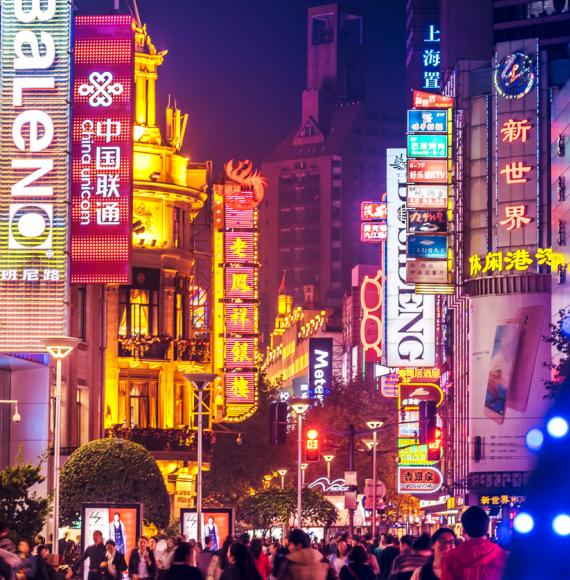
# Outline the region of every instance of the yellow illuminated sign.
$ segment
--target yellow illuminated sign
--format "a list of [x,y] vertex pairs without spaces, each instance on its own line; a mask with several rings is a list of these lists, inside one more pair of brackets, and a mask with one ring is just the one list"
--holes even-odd
[[565,268],[567,264],[564,255],[559,252],[555,252],[550,248],[538,248],[533,257],[529,251],[525,249],[520,249],[504,252],[500,251],[496,252],[488,252],[484,257],[474,254],[469,257],[470,274],[471,278],[488,272],[517,271],[527,271],[531,265],[544,266],[550,268],[551,272],[556,272],[561,268]]

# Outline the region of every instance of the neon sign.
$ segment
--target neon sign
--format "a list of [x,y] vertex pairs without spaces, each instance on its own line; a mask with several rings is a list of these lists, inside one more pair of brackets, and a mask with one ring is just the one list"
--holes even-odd
[[134,37],[133,19],[129,16],[113,15],[109,16],[79,16],[75,19],[74,42],[74,118],[72,137],[72,160],[71,283],[129,283],[132,232],[132,193]]
[[71,5],[66,2],[28,2],[5,0],[1,8],[1,44],[0,169],[2,176],[0,183],[0,327],[0,351],[19,352],[39,352],[44,350],[40,343],[42,336],[67,334],[68,275],[67,258],[68,202],[68,162],[69,112]]
[[365,276],[360,287],[360,303],[362,310],[362,316],[360,324],[360,339],[367,362],[372,362],[381,361],[382,354],[383,332],[383,320],[382,316],[383,302],[383,273],[379,269],[374,277]]
[[419,109],[433,108],[444,109],[452,108],[454,105],[454,101],[453,97],[439,95],[417,90],[413,90],[413,107]]
[[441,160],[437,159],[433,160],[420,160],[410,159],[408,162],[407,181],[411,183],[419,183],[446,184],[448,181],[448,175],[447,160]]
[[506,252],[499,251],[493,252],[488,252],[484,257],[474,254],[469,257],[470,276],[473,277],[490,272],[515,271],[527,271],[531,265],[542,266],[549,268],[551,272],[558,272],[560,268],[565,268],[567,264],[565,257],[562,253],[553,251],[552,248],[538,248],[534,256],[534,260],[529,251],[525,249],[518,249]]
[[384,223],[379,223],[361,222],[361,234],[360,238],[362,242],[376,242],[385,241],[387,238],[387,225]]
[[436,29],[436,25],[428,25],[427,37],[423,40],[425,47],[422,53],[423,75],[423,88],[430,89],[440,89],[440,72],[439,70],[441,58],[441,53],[439,48],[440,38],[440,31]]
[[503,97],[507,99],[519,99],[523,97],[532,90],[536,75],[535,66],[530,56],[521,52],[515,52],[504,57],[499,64],[494,75],[494,82],[497,92]]
[[520,121],[516,121],[511,118],[509,120],[505,121],[501,130],[503,137],[502,141],[508,141],[509,144],[519,140],[523,143],[527,143],[527,135],[532,127],[526,119]]
[[505,206],[505,219],[499,222],[500,224],[505,226],[508,231],[515,229],[519,229],[528,224],[533,220],[525,215],[526,207],[523,203],[522,205],[510,206]]
[[419,135],[412,134],[407,136],[407,151],[408,157],[417,158],[446,158],[448,154],[448,139],[447,135],[417,134]]

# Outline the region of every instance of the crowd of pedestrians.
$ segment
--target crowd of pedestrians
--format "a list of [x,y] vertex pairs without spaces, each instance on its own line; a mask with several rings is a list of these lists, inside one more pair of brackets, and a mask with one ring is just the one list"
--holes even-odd
[[[61,561],[66,565],[55,568],[44,541],[39,537],[33,542],[21,539],[17,546],[10,539],[8,526],[0,522],[0,580],[66,580],[85,575],[89,580],[236,580],[500,580],[506,563],[506,552],[486,538],[490,519],[482,508],[471,507],[462,515],[463,537],[459,539],[451,528],[440,528],[431,536],[424,534],[415,538],[407,534],[399,538],[389,534],[374,538],[369,534],[363,537],[340,534],[329,542],[312,540],[303,530],[294,529],[281,542],[249,537],[247,533],[227,538],[219,550],[211,550],[209,537],[205,538],[204,544],[183,537],[151,538],[141,537],[130,554],[123,555],[112,540],[104,542],[101,531],[93,532],[93,542],[80,555],[77,549],[68,551],[69,540],[60,546],[64,549]],[[66,559],[70,552],[76,555],[70,563]]]

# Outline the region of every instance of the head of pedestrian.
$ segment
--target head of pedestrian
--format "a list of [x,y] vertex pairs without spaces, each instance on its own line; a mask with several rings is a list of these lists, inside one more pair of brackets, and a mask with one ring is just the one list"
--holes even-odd
[[173,565],[189,564],[191,559],[191,555],[192,549],[188,542],[182,542],[176,547],[173,558]]
[[46,545],[44,544],[38,544],[37,547],[37,555],[43,559],[47,559],[48,557],[48,549]]
[[26,556],[30,554],[32,550],[32,543],[27,539],[21,539],[18,543],[18,551],[21,555]]
[[431,553],[431,544],[429,534],[425,533],[420,535],[417,539],[415,539],[412,545],[412,551],[417,554],[430,555]]
[[147,548],[148,544],[148,540],[145,536],[141,536],[138,541],[138,546],[139,550],[141,553],[145,551]]
[[470,539],[481,538],[487,534],[489,525],[489,518],[486,512],[480,506],[471,506],[461,515],[461,521],[465,535]]
[[234,566],[236,574],[235,578],[254,578],[258,577],[255,561],[251,552],[248,547],[238,542],[231,544],[228,558],[230,563]]
[[435,531],[431,538],[431,543],[435,558],[438,562],[443,555],[455,547],[456,536],[454,532],[449,528],[442,527]]
[[403,553],[410,550],[414,541],[414,540],[413,536],[406,534],[408,535],[403,535],[400,539],[399,543],[400,547],[400,552]]
[[109,554],[113,555],[115,553],[116,547],[115,542],[112,540],[107,540],[105,544],[106,550]]
[[93,540],[94,544],[98,545],[103,543],[103,536],[101,531],[97,530],[96,529],[93,533]]
[[249,546],[250,542],[250,537],[248,533],[247,532],[243,532],[245,533],[240,534],[238,538],[238,542],[243,545],[245,546]]
[[366,551],[364,547],[360,545],[355,545],[351,550],[349,554],[349,560],[354,563],[360,565],[365,564],[368,560],[368,556]]
[[337,544],[337,553],[338,557],[342,558],[346,557],[346,556],[348,552],[348,544],[344,541],[339,541]]
[[291,552],[298,551],[305,549],[310,548],[311,542],[309,535],[300,529],[293,529],[290,533],[288,538],[289,542],[289,549]]

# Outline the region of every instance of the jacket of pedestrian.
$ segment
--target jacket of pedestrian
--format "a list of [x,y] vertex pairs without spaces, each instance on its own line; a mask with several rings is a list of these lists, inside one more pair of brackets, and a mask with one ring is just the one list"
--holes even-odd
[[301,550],[293,552],[287,555],[279,571],[278,580],[331,580],[337,577],[328,560],[322,556],[320,552],[312,548],[305,548]]
[[506,563],[507,554],[502,548],[484,538],[473,538],[465,541],[455,549],[447,553],[443,558],[441,580],[501,580]]
[[339,578],[340,576],[340,580],[375,580],[376,576],[372,568],[369,564],[352,563],[346,565],[341,568]]
[[[140,559],[140,552],[137,546],[131,552],[128,564],[128,570],[131,577],[138,574]],[[156,563],[153,551],[149,549],[147,549],[149,564],[147,562],[148,578],[154,578],[156,571]]]

